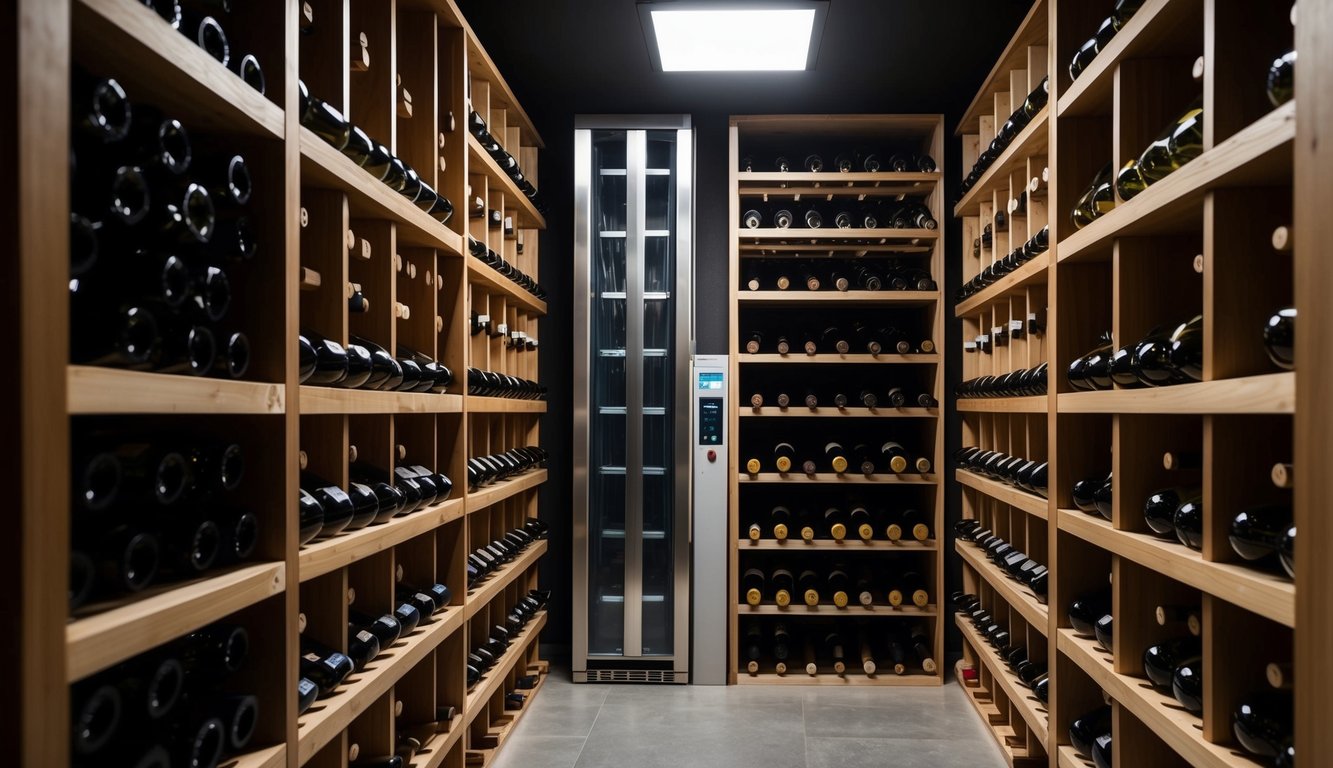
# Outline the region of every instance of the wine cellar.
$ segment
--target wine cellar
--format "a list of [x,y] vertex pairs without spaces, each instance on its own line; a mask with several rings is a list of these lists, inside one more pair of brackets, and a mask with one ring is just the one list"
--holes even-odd
[[1333,235],[1333,0],[951,0],[947,3],[807,0],[16,0],[6,9],[3,144],[11,163],[2,306],[15,353],[4,400],[14,508],[0,554],[6,718],[0,718],[0,763],[26,768],[598,768],[627,765],[1288,768],[1321,765],[1329,744],[1333,562],[1327,559],[1333,416],[1322,382],[1333,365],[1333,272],[1317,252]]

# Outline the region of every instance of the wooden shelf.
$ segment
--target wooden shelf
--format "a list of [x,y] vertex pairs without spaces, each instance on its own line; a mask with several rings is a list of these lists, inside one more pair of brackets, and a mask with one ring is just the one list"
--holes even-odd
[[[346,194],[352,216],[356,218],[371,218],[391,221],[398,225],[397,242],[401,245],[439,249],[456,256],[463,254],[463,242],[460,236],[359,167],[350,159],[305,127],[300,127],[301,185],[339,190]],[[456,208],[451,221],[466,216],[466,201],[450,200]]]
[[397,517],[384,524],[373,525],[348,533],[316,541],[301,548],[298,557],[299,582],[304,582],[378,553],[461,518],[464,513],[464,501],[456,498],[401,517]]
[[766,195],[781,197],[807,196],[818,197],[840,197],[855,196],[859,199],[865,197],[920,195],[931,192],[942,179],[940,172],[827,172],[741,172],[736,173],[740,196],[747,197]]
[[912,553],[935,551],[938,547],[936,539],[929,539],[925,541],[901,540],[897,543],[886,540],[873,540],[866,542],[859,539],[848,539],[840,542],[832,539],[816,539],[810,542],[799,538],[782,541],[765,538],[756,542],[748,539],[739,539],[737,545],[738,551],[782,551],[794,553],[798,552],[819,551],[823,552],[834,551],[847,553],[856,552],[879,552],[884,553],[895,552]]
[[496,746],[488,749],[468,749],[468,753],[482,756],[482,766],[488,766],[517,726],[524,714],[530,709],[531,703],[543,687],[549,675],[549,665],[545,662],[528,665],[524,672],[536,676],[537,680],[533,688],[522,692],[527,694],[527,699],[519,710],[505,710],[504,723],[498,729],[493,727],[486,736],[495,740]]
[[248,565],[195,581],[168,585],[148,596],[141,596],[118,607],[71,621],[65,631],[66,680],[74,682],[282,592],[286,583],[285,564],[279,562]]
[[1291,102],[1274,110],[1126,202],[1120,204],[1083,228],[1060,239],[1056,247],[1059,262],[1105,258],[1114,238],[1161,234],[1176,231],[1197,230],[1199,218],[1197,214],[1207,191],[1220,188],[1270,185],[1290,180],[1292,172],[1292,145],[1295,135],[1295,103]]
[[896,607],[885,605],[864,606],[857,604],[850,604],[844,608],[838,608],[830,602],[823,602],[813,607],[794,602],[785,609],[774,604],[762,604],[758,606],[751,606],[745,603],[739,603],[737,608],[739,616],[782,616],[788,618],[827,618],[831,617],[888,618],[901,618],[928,617],[938,615],[937,606],[933,604],[922,607],[904,605]]
[[743,241],[767,243],[773,241],[814,246],[811,250],[817,250],[820,244],[851,241],[873,241],[877,244],[897,242],[935,241],[941,237],[939,230],[920,229],[868,228],[839,229],[835,228],[758,228],[738,230],[738,237]]
[[285,412],[285,390],[282,384],[252,382],[133,371],[103,367],[71,365],[67,369],[67,410],[73,415],[108,414],[281,414]]
[[847,672],[840,676],[834,673],[831,668],[826,669],[821,667],[819,675],[811,676],[806,673],[803,667],[790,669],[785,675],[779,675],[773,672],[761,672],[751,675],[742,670],[737,676],[736,685],[789,685],[812,686],[896,686],[911,687],[938,686],[941,682],[940,676],[927,674],[919,671],[901,675],[892,674],[891,670],[882,674],[878,672],[872,676],[865,675],[859,666],[854,666],[849,662]]
[[[1111,115],[1113,82],[1118,65],[1124,61],[1136,58],[1152,58],[1154,51],[1172,50],[1178,53],[1197,53],[1198,23],[1202,21],[1202,3],[1196,0],[1147,0],[1097,54],[1072,84],[1063,90],[1058,103],[1058,115],[1062,118],[1089,115]],[[1087,35],[1091,37],[1095,29],[1087,29]]]
[[[934,243],[921,243],[915,244],[894,240],[878,240],[874,242],[832,241],[813,246],[808,243],[793,243],[762,241],[747,241],[739,235],[736,245],[738,258],[788,259],[853,258],[880,258],[890,254],[896,257],[928,257],[934,250]],[[747,229],[740,232],[753,231]]]
[[517,305],[529,314],[540,317],[547,313],[547,303],[532,294],[474,257],[466,258],[469,284],[483,286],[487,292],[500,295]]
[[483,706],[500,688],[511,669],[521,659],[547,622],[547,610],[540,610],[511,642],[503,657],[484,673],[476,685],[467,693],[463,710],[466,725],[470,726],[476,715],[485,710]]
[[997,500],[1042,519],[1048,519],[1048,500],[1006,484],[967,470],[955,469],[955,478],[959,483],[985,494]]
[[845,292],[833,290],[807,291],[744,291],[738,294],[738,301],[743,305],[799,306],[818,305],[841,306],[882,305],[914,307],[927,306],[940,300],[941,294],[937,291],[909,291],[887,290],[876,291],[850,290]]
[[941,412],[938,408],[905,407],[901,408],[881,407],[872,408],[860,407],[852,407],[841,409],[826,407],[811,409],[801,405],[783,409],[775,406],[757,408],[740,406],[738,414],[739,418],[853,418],[857,419],[872,418],[938,418]]
[[124,84],[131,102],[150,97],[181,119],[188,129],[226,127],[229,131],[282,140],[285,133],[285,112],[163,21],[148,6],[123,0],[78,0],[73,3],[73,49],[94,68],[109,70]]
[[979,312],[1021,290],[1044,283],[1047,278],[1047,268],[1050,256],[1048,251],[1033,258],[986,288],[956,304],[954,312],[955,319]]
[[298,720],[298,765],[303,765],[351,724],[353,720],[391,689],[395,683],[436,649],[443,640],[464,625],[462,606],[449,606],[443,614],[437,614],[431,623],[423,625],[385,649],[361,671],[352,675],[328,697],[317,701],[314,707]]
[[955,615],[955,623],[968,643],[1008,698],[1012,708],[1016,709],[1041,744],[1048,743],[1049,715],[1046,707],[1022,681],[1018,676],[1007,668],[996,653],[970,622],[960,616]]
[[1116,530],[1100,516],[1095,518],[1076,510],[1060,509],[1058,517],[1059,529],[1070,533],[1088,542],[1157,572],[1288,627],[1295,627],[1295,584],[1280,576],[1245,566],[1204,560],[1200,553],[1176,542],[1149,535]]
[[983,725],[995,739],[1008,768],[1046,768],[1049,759],[1044,755],[1037,757],[1031,756],[1020,746],[1024,741],[1008,723],[1008,714],[995,706],[991,692],[978,684],[974,685],[965,685],[962,674],[963,660],[960,659],[955,667],[955,675],[966,697],[977,713]]
[[1049,399],[1047,395],[1038,395],[1034,396],[997,398],[961,398],[957,400],[957,410],[961,412],[990,413],[1022,413],[1047,414],[1049,406]]
[[1002,188],[1008,193],[1010,174],[1021,170],[1026,174],[1026,162],[1029,157],[1045,155],[1049,146],[1049,105],[1042,108],[1023,130],[1015,137],[1001,155],[995,159],[985,172],[954,207],[953,216],[958,217],[980,215],[980,208],[983,198],[989,199],[995,191]]
[[537,414],[546,413],[548,409],[547,401],[541,400],[527,400],[496,397],[484,397],[468,395],[466,401],[466,408],[469,413],[530,413]]
[[535,471],[530,471],[516,478],[504,481],[474,493],[466,494],[466,511],[470,513],[487,507],[530,489],[535,488],[547,481],[548,469],[539,469]]
[[1094,762],[1083,757],[1071,746],[1067,745],[1062,745],[1058,747],[1057,756],[1057,764],[1058,768],[1094,768]]
[[514,205],[520,214],[514,228],[532,228],[543,230],[547,227],[545,218],[536,208],[530,199],[520,191],[514,180],[504,173],[494,159],[484,151],[476,138],[468,132],[467,141],[469,157],[469,173],[487,176],[492,189],[498,186],[503,194],[506,207]]
[[287,761],[287,748],[285,743],[273,746],[265,747],[239,756],[226,758],[218,764],[227,768],[285,768]]
[[747,364],[937,364],[941,361],[939,353],[923,354],[881,354],[876,356],[867,354],[840,354],[835,353],[814,355],[794,354],[783,355],[775,354],[739,354],[736,359],[738,363]]
[[1138,389],[1119,389],[1095,392],[1062,393],[1058,395],[1058,412],[1063,413],[1193,414],[1292,414],[1295,410],[1295,372],[1282,372],[1234,379]]
[[299,388],[300,410],[301,414],[370,414],[459,413],[464,409],[462,395],[439,393],[392,392],[303,385]]
[[1239,765],[1255,765],[1251,760],[1239,757],[1235,748],[1206,742],[1201,733],[1202,720],[1182,708],[1171,695],[1157,692],[1146,679],[1117,674],[1114,670],[1112,656],[1096,645],[1095,641],[1078,637],[1070,628],[1060,628],[1058,632],[1058,650],[1076,664],[1099,686],[1195,768],[1235,768]]
[[427,741],[417,753],[415,758],[408,765],[412,768],[439,768],[455,745],[459,742],[466,730],[463,725],[463,717],[460,713],[452,719],[448,732],[436,735]]
[[1010,91],[1010,71],[1027,69],[1027,48],[1031,46],[1046,46],[1048,42],[1048,10],[1045,0],[1036,0],[1013,35],[960,120],[955,132],[956,137],[971,133],[971,126],[975,125],[978,118],[985,114],[994,114],[994,94]]
[[1046,636],[1049,615],[1047,606],[1039,601],[1031,592],[1014,581],[1000,568],[987,559],[976,546],[955,540],[955,549],[962,557],[991,587],[1009,606],[1017,610],[1031,627]]
[[541,557],[546,553],[548,546],[547,540],[543,539],[530,546],[514,560],[488,575],[484,581],[468,591],[465,603],[465,618],[470,619],[516,579],[523,574]]
[[809,484],[832,485],[846,484],[857,485],[937,485],[940,481],[935,473],[904,475],[883,474],[879,473],[869,476],[848,473],[841,475],[829,473],[820,473],[814,477],[798,474],[761,473],[757,475],[741,473],[739,480],[741,484]]

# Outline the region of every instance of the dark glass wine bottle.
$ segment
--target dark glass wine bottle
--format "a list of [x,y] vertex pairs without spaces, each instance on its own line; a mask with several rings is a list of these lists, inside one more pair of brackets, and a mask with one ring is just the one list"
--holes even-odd
[[1182,661],[1173,672],[1171,684],[1173,694],[1176,699],[1185,709],[1194,714],[1201,715],[1203,710],[1203,695],[1204,691],[1203,668],[1203,662],[1201,656]]
[[1204,520],[1202,498],[1195,498],[1182,503],[1173,516],[1173,523],[1176,537],[1183,544],[1195,550],[1202,550],[1203,544],[1203,530]]
[[1230,526],[1229,539],[1233,550],[1245,560],[1256,561],[1272,555],[1281,548],[1284,536],[1292,524],[1293,518],[1291,504],[1275,504],[1250,508],[1236,514]]
[[1277,366],[1285,370],[1294,370],[1294,328],[1296,320],[1296,309],[1292,307],[1279,310],[1270,317],[1263,331],[1263,342],[1270,360]]
[[1148,497],[1144,507],[1144,518],[1149,528],[1158,535],[1166,537],[1174,537],[1175,533],[1174,517],[1177,509],[1187,502],[1201,503],[1201,490],[1197,488],[1170,488],[1157,491]]
[[1171,689],[1171,679],[1176,667],[1186,660],[1198,657],[1202,652],[1202,644],[1200,638],[1190,635],[1155,644],[1144,651],[1143,660],[1144,673],[1157,689],[1165,692]]

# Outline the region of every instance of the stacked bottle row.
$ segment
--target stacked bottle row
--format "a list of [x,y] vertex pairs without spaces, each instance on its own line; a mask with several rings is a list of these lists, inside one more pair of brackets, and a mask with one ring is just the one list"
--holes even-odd
[[1027,492],[1046,497],[1048,488],[1048,462],[1010,456],[1001,451],[987,450],[977,447],[964,447],[955,454],[955,466],[959,469],[970,471],[1007,483]]
[[119,81],[76,71],[73,84],[71,173],[70,260],[71,361],[161,372],[241,378],[248,373],[253,355],[249,339],[236,321],[245,297],[233,297],[232,284],[244,282],[258,249],[249,206],[256,185],[245,157],[233,151],[226,139],[189,131],[181,122],[140,101],[131,102]]
[[350,343],[342,345],[311,330],[303,330],[298,337],[299,383],[312,385],[383,391],[445,393],[453,383],[453,372],[430,357],[399,343],[396,357],[384,347],[368,339],[353,335]]
[[[467,686],[472,687],[502,658],[512,642],[512,638],[525,628],[539,610],[543,609],[551,596],[549,591],[532,590],[516,604],[512,611],[506,616],[504,625],[495,625],[490,631],[486,641],[473,647],[469,652],[467,658]],[[520,705],[523,699],[519,697],[517,701]]]
[[928,608],[931,604],[931,589],[922,573],[914,568],[915,563],[897,564],[891,568],[880,565],[861,564],[857,569],[838,563],[828,566],[820,560],[805,559],[802,566],[793,565],[788,557],[770,561],[748,556],[748,565],[741,573],[741,601],[750,606],[775,605],[781,609],[800,603],[812,608],[829,603],[838,608],[859,605],[866,608],[878,606]]
[[966,616],[973,626],[992,646],[1002,661],[1023,683],[1031,689],[1036,699],[1044,704],[1049,701],[1051,681],[1047,661],[1043,658],[1044,654],[1030,654],[1030,649],[1018,642],[1019,638],[984,608],[977,595],[959,592],[951,595],[951,603],[955,611]]
[[504,149],[500,142],[489,132],[486,120],[474,109],[469,115],[468,129],[480,144],[483,150],[495,160],[503,172],[513,180],[520,190],[533,204],[540,211],[545,211],[545,206],[537,189],[525,175],[516,158]]
[[875,291],[885,290],[904,291],[933,291],[939,288],[930,273],[916,265],[896,259],[882,262],[867,259],[820,261],[785,260],[751,260],[746,263],[744,272],[745,288],[750,291],[775,290],[784,291],[796,287],[811,291],[831,291],[846,292],[850,290]]
[[[935,408],[939,404],[929,392],[920,392],[913,396],[902,387],[890,387],[886,390],[868,387],[844,391],[823,387],[806,387],[796,407],[802,405],[811,410],[830,405],[842,411],[850,407],[873,409],[914,407],[921,408]],[[766,403],[781,409],[793,407],[794,397],[786,391],[777,391],[766,398],[763,392],[751,392],[749,401],[752,408],[757,409],[764,407]]]
[[75,766],[135,765],[140,766],[186,765],[213,768],[226,756],[241,755],[251,749],[265,719],[278,716],[268,710],[278,702],[262,701],[247,685],[253,677],[252,643],[261,644],[244,625],[223,623],[207,626],[72,685],[70,694],[72,722],[71,755]]
[[1011,578],[1028,587],[1039,602],[1046,603],[1048,592],[1049,570],[1046,565],[1035,560],[982,525],[981,521],[974,519],[962,519],[955,524],[954,529],[957,540],[973,544],[983,551],[988,559],[1004,571]]
[[[955,299],[960,302],[988,287],[1029,261],[1045,253],[1049,247],[1049,227],[1043,227],[1022,245],[1016,248],[1004,257],[983,268],[980,273],[963,284],[955,293]],[[975,247],[978,251],[977,256],[981,247],[992,247],[982,239],[976,243]],[[996,218],[1002,218],[1005,214],[997,213]]]
[[817,153],[806,154],[798,166],[793,159],[801,156],[780,154],[769,164],[761,160],[757,162],[754,155],[745,155],[740,162],[740,172],[776,172],[783,173],[803,171],[813,173],[833,172],[844,173],[877,173],[881,172],[904,173],[931,173],[937,170],[935,161],[929,154],[900,149],[884,156],[868,148],[861,147],[850,151],[840,150],[835,154],[832,166],[826,167],[823,156]]
[[499,453],[471,458],[467,460],[468,485],[470,491],[500,482],[536,469],[545,468],[550,454],[546,449],[536,446],[528,446]]
[[932,354],[935,350],[934,341],[928,338],[917,338],[908,331],[893,327],[873,327],[854,321],[845,329],[831,324],[820,330],[802,330],[784,333],[773,333],[767,328],[742,332],[744,352],[748,354],[772,354],[787,355],[798,349],[808,356],[820,354]]
[[741,658],[748,673],[754,675],[771,668],[778,675],[803,672],[810,677],[831,673],[839,677],[860,672],[868,677],[892,671],[896,676],[912,673],[937,674],[938,667],[933,655],[928,625],[879,620],[853,625],[843,623],[824,625],[813,623],[790,624],[746,619],[743,625],[741,644]]
[[893,201],[871,200],[860,202],[851,200],[827,202],[815,201],[770,202],[766,204],[756,200],[743,201],[742,227],[751,230],[763,228],[795,229],[915,229],[936,230],[939,224],[926,204],[920,200]]
[[503,536],[475,549],[467,558],[467,581],[469,589],[473,589],[500,567],[513,560],[538,540],[545,539],[548,534],[548,526],[537,518],[527,518],[521,528],[515,528],[505,532]]
[[536,382],[501,373],[473,368],[467,368],[467,393],[474,396],[489,397],[497,397],[521,400],[546,400],[548,388]]
[[959,398],[1016,397],[1046,395],[1048,364],[1042,363],[1034,368],[1011,371],[997,376],[987,375],[964,381],[955,389],[955,393]]
[[268,453],[245,450],[248,443],[236,430],[220,430],[218,436],[200,433],[199,424],[187,433],[176,427],[151,430],[117,423],[76,423],[72,455],[72,511],[69,607],[74,612],[91,600],[138,594],[152,585],[197,578],[217,569],[256,558],[266,526],[274,523],[266,512],[269,500],[253,478],[247,484],[247,465]]
[[547,296],[546,290],[533,278],[526,274],[484,243],[469,235],[467,245],[469,253],[502,276],[512,281],[538,299],[545,300]]
[[772,446],[768,456],[753,454],[745,460],[744,472],[751,475],[774,471],[783,474],[799,471],[808,476],[830,471],[838,475],[856,471],[868,477],[878,474],[929,474],[932,468],[931,459],[924,455],[913,456],[900,444],[894,441],[878,443],[860,442],[852,444],[850,450],[841,442],[829,439],[820,450],[814,442],[802,442],[799,447],[791,442],[778,442]]
[[766,510],[757,507],[741,517],[750,519],[746,533],[750,541],[772,540],[783,541],[799,539],[805,542],[824,541],[842,541],[856,538],[864,542],[879,541],[899,542],[904,541],[926,542],[932,537],[931,522],[925,514],[914,508],[889,509],[879,505],[867,505],[854,499],[848,499],[851,503],[847,509],[837,506],[828,506],[821,511],[798,505],[776,505]]
[[964,179],[960,187],[960,193],[965,196],[1009,146],[1046,105],[1049,98],[1049,85],[1048,78],[1043,77],[1041,81],[1027,96],[1022,105],[1013,112],[997,131],[989,146],[980,154],[969,173]]
[[353,461],[350,470],[351,480],[345,490],[308,470],[303,472],[299,497],[299,544],[304,545],[320,538],[327,538],[358,530],[372,524],[384,524],[397,517],[443,503],[452,493],[453,484],[450,477],[421,465],[398,465],[391,471],[364,461]]

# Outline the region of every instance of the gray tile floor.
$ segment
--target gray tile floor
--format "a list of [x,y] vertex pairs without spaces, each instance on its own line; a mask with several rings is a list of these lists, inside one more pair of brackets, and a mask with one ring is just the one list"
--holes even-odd
[[801,686],[732,687],[572,684],[567,671],[555,670],[500,753],[494,768],[647,768],[693,766],[736,768],[997,768],[1005,765],[1002,754],[955,682],[936,688],[833,688]]

